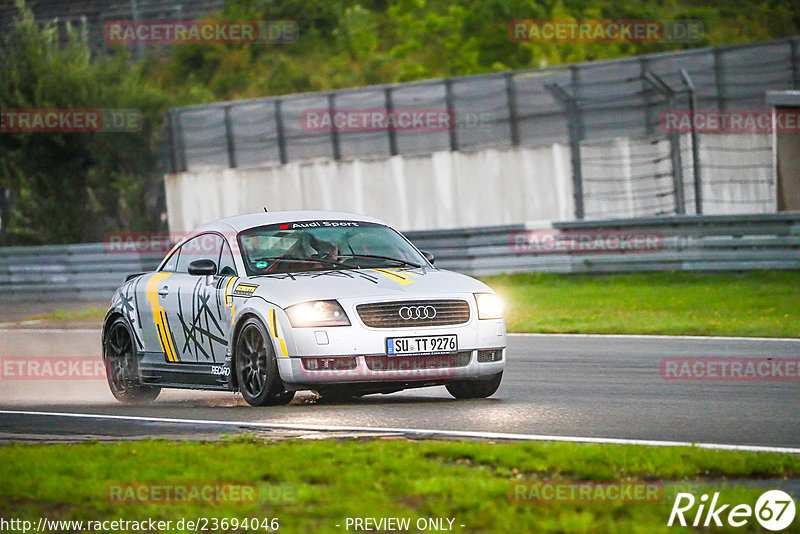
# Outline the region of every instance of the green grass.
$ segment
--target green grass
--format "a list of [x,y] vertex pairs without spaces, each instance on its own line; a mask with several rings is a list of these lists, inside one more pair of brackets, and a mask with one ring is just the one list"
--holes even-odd
[[487,277],[483,279],[505,299],[508,330],[513,332],[574,333],[601,333],[792,337],[800,337],[800,271],[781,272],[761,271],[743,274],[663,273],[600,275],[565,275],[530,273]]
[[[800,337],[800,272],[759,271],[741,274],[682,273],[678,272],[604,275],[567,275],[532,273],[486,277],[485,281],[505,298],[508,329],[513,332],[572,333],[603,333],[791,337]],[[74,310],[58,310],[30,318],[55,321],[101,321],[107,310],[98,308],[85,308]]]
[[99,308],[89,307],[91,308],[71,309],[59,309],[48,312],[27,317],[23,320],[37,320],[61,322],[84,321],[95,321],[99,324],[104,318],[109,308]]
[[[56,519],[94,520],[115,519],[138,520],[149,518],[169,520],[198,517],[278,517],[282,532],[343,532],[335,527],[347,517],[455,517],[460,532],[670,532],[666,523],[676,492],[689,484],[698,498],[707,487],[717,487],[726,502],[754,503],[763,490],[774,489],[775,480],[800,477],[800,456],[698,449],[556,443],[499,444],[464,442],[409,442],[400,440],[259,442],[246,437],[220,442],[178,442],[156,441],[62,445],[10,445],[0,447],[0,517],[36,520],[41,516]],[[662,503],[621,502],[587,503],[513,501],[510,497],[513,482],[555,479],[607,481],[634,480],[662,481],[665,489]],[[188,505],[121,504],[106,502],[108,484],[147,483],[159,484],[221,482],[257,484],[259,499],[255,504]],[[744,479],[764,479],[762,488],[754,488],[736,484]],[[759,531],[753,521],[739,532]],[[786,532],[800,532],[797,520]],[[725,481],[721,490],[715,484]]]

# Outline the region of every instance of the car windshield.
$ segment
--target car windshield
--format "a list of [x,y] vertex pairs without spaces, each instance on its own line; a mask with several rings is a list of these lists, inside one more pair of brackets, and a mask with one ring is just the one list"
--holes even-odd
[[398,232],[384,225],[359,221],[314,220],[268,225],[249,229],[239,233],[238,239],[243,260],[249,275],[288,273],[319,270],[371,268],[382,267],[411,268],[429,265],[426,259]]

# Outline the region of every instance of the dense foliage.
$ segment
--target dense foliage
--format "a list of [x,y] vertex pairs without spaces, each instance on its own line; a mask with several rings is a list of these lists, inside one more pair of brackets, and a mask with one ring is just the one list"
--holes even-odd
[[[296,20],[300,27],[300,39],[292,45],[199,46],[175,46],[172,55],[154,69],[153,73],[174,87],[196,82],[207,90],[209,99],[235,99],[472,74],[594,60],[695,47],[742,43],[800,34],[800,7],[795,0],[716,1],[682,0],[652,1],[626,0],[234,0],[217,18],[224,20]],[[509,22],[519,19],[594,19],[701,20],[705,30],[702,40],[694,43],[563,43],[513,42],[509,36]]]
[[140,110],[144,118],[141,130],[127,133],[0,132],[0,187],[11,190],[14,210],[6,229],[9,244],[63,243],[102,240],[104,232],[119,228],[142,229],[156,226],[159,215],[154,204],[162,188],[155,170],[157,147],[155,142],[162,115],[172,100],[143,75],[141,66],[129,63],[124,54],[93,59],[88,46],[85,28],[67,28],[67,35],[60,35],[55,23],[39,28],[29,11],[22,11],[12,36],[8,36],[0,50],[0,109],[94,109],[127,108]]

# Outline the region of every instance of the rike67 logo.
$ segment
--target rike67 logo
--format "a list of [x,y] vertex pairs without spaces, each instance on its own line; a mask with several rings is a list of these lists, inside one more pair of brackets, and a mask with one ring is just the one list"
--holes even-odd
[[719,527],[728,526],[736,528],[747,525],[753,518],[765,529],[772,531],[780,531],[786,529],[793,522],[796,512],[795,502],[789,494],[780,490],[768,490],[760,496],[753,507],[748,504],[740,504],[724,503],[720,496],[720,492],[715,492],[711,497],[704,493],[698,500],[692,493],[678,493],[672,508],[667,525],[702,527],[715,526]]

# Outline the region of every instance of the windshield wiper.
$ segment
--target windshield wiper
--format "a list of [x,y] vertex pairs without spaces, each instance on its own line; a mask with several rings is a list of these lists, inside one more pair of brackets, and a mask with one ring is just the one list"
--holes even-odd
[[354,268],[354,266],[339,262],[322,258],[316,259],[312,258],[290,257],[265,257],[256,259],[255,262],[264,261],[268,262],[273,261],[291,262],[320,263],[332,266],[350,269]]
[[339,257],[366,258],[364,259],[378,259],[396,262],[402,264],[417,268],[421,267],[419,264],[401,259],[387,256],[376,255],[366,254],[338,254]]

